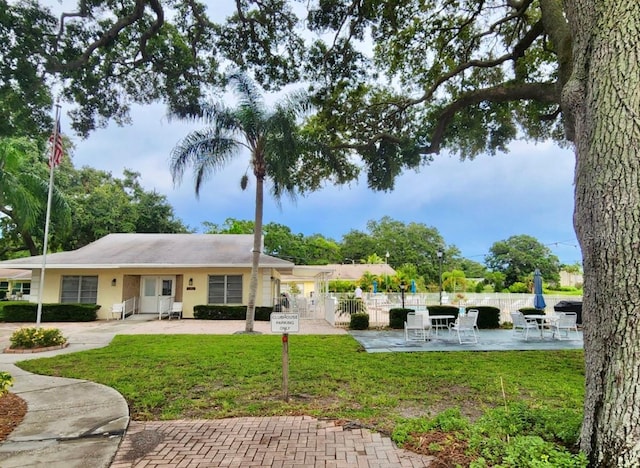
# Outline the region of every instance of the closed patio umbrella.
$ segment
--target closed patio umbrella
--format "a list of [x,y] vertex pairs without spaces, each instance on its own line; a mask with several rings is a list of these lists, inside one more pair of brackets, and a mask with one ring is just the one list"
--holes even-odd
[[533,280],[534,286],[534,308],[541,310],[544,310],[546,306],[545,300],[543,294],[542,281],[542,277],[540,271],[536,268],[534,272]]

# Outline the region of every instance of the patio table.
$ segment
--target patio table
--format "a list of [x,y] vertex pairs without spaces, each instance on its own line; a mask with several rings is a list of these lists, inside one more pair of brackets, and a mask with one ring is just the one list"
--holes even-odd
[[455,319],[455,315],[429,315],[429,318],[435,331],[435,335],[438,335],[438,328],[448,329],[448,325],[449,321]]
[[550,315],[542,314],[529,314],[525,315],[525,319],[533,319],[537,321],[539,326],[541,338],[543,338],[543,333],[545,326],[557,320],[558,318]]

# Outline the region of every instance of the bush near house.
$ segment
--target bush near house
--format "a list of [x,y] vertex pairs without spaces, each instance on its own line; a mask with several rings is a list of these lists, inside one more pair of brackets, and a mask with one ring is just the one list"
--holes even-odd
[[[194,318],[204,320],[246,320],[247,305],[234,306],[220,305],[196,305],[194,308]],[[273,307],[255,307],[255,321],[270,321],[270,316],[273,311]]]
[[13,332],[10,338],[10,348],[15,349],[21,349],[44,348],[52,346],[64,345],[68,341],[62,334],[61,330],[54,328],[30,327],[23,327]]
[[[41,322],[82,322],[95,321],[97,318],[97,311],[102,306],[95,304],[42,304],[42,309]],[[7,303],[2,309],[2,320],[6,322],[36,322],[37,318],[37,304],[25,302],[15,302],[13,303]]]

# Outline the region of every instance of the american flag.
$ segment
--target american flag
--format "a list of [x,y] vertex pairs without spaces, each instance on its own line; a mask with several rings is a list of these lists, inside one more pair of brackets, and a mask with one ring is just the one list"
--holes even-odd
[[56,122],[54,131],[49,138],[49,142],[52,146],[49,159],[49,167],[56,167],[61,163],[64,153],[62,137],[60,130],[60,123],[58,119]]

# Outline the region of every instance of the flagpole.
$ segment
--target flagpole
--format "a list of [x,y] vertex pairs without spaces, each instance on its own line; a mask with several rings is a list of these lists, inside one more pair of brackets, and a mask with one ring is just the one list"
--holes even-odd
[[49,160],[50,171],[46,214],[44,234],[42,265],[40,273],[40,281],[39,285],[37,310],[36,325],[39,326],[41,322],[42,312],[42,298],[44,286],[46,263],[46,259],[48,247],[48,237],[52,199],[54,176],[54,159],[55,159],[54,155],[58,138],[59,124],[58,126],[61,105],[56,104],[55,122],[54,126],[53,139],[51,146],[51,152]]

